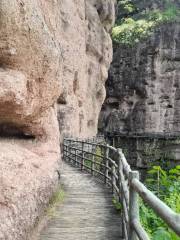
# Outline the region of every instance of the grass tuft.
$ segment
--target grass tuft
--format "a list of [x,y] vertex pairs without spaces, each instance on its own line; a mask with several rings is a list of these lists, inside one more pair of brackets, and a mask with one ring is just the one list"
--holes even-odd
[[59,187],[59,189],[54,193],[49,202],[48,209],[47,207],[46,213],[49,217],[53,217],[56,216],[56,207],[62,203],[63,203],[65,197],[65,193],[63,189],[61,188],[63,187]]

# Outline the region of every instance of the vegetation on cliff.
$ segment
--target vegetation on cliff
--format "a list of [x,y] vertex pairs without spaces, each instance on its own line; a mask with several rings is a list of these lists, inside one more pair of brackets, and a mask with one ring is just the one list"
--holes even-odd
[[130,46],[132,46],[142,40],[148,37],[152,33],[155,28],[161,24],[166,23],[178,21],[180,20],[180,9],[179,9],[173,4],[168,1],[165,1],[164,5],[164,9],[153,9],[151,10],[147,9],[141,12],[139,12],[139,10],[137,6],[130,0],[119,0],[118,2],[118,6],[122,12],[121,16],[117,19],[116,24],[112,31],[112,38],[114,42],[124,44]]
[[[151,191],[152,191],[164,202],[172,209],[179,214],[180,212],[180,165],[176,166],[176,167],[169,170],[166,170],[159,166],[153,166],[152,168],[148,173],[148,177],[146,181],[146,184]],[[152,240],[179,240],[180,238],[171,230],[168,227],[154,212],[152,212],[154,211],[141,201],[140,202],[140,213],[142,225],[143,225],[145,229],[149,234]]]

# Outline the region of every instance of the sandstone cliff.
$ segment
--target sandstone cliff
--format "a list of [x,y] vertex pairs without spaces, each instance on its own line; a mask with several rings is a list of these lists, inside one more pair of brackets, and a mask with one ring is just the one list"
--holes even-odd
[[[98,115],[105,96],[104,84],[107,77],[107,73],[112,57],[112,47],[109,33],[114,21],[114,0],[78,0],[64,1],[57,0],[51,1],[33,0],[1,0],[0,5],[0,132],[0,211],[1,218],[0,223],[0,239],[14,240],[27,239],[31,230],[37,221],[59,181],[60,161],[59,139],[63,137],[63,134],[68,134],[85,137],[95,135],[97,126]],[[59,121],[58,127],[57,114]]]
[[111,28],[114,21],[114,5],[112,0],[100,1],[95,0],[93,1],[81,1],[77,4],[74,0],[67,9],[67,3],[62,4],[63,21],[62,26],[63,29],[61,45],[63,49],[62,55],[64,64],[63,69],[63,91],[58,100],[58,109],[59,115],[60,131],[78,136],[79,134],[82,136],[91,136],[95,134],[97,130],[98,115],[105,97],[105,90],[104,85],[107,78],[107,71],[112,58],[112,47],[110,35],[108,33]]

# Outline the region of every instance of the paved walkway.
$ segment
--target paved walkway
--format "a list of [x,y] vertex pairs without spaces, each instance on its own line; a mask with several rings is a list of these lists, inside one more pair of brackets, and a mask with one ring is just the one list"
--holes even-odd
[[112,196],[110,192],[103,186],[105,185],[99,183],[91,176],[89,174],[83,173],[79,170],[63,162],[63,168],[62,172],[61,179],[65,193],[65,199],[63,203],[57,209],[56,216],[52,218],[49,222],[48,226],[44,229],[39,238],[39,240],[120,240],[120,216],[114,208],[112,204]]

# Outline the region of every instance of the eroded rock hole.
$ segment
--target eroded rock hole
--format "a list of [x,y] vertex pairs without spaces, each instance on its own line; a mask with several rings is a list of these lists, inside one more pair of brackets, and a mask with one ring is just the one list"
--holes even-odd
[[75,71],[73,85],[73,90],[75,94],[79,88],[78,83],[78,71]]
[[67,103],[67,97],[65,93],[62,93],[57,100],[58,105],[59,104],[66,105]]
[[167,108],[173,108],[173,107],[170,103],[169,105],[168,103]]
[[26,132],[19,126],[17,126],[11,123],[1,123],[0,126],[0,137],[16,138],[23,139],[35,139],[35,136],[32,135],[27,132]]

